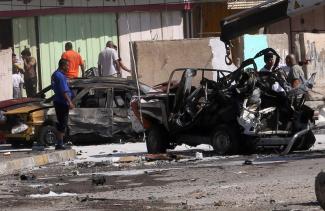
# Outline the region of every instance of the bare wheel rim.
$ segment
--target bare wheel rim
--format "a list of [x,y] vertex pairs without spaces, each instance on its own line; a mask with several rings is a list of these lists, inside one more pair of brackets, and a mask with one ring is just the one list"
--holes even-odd
[[48,133],[47,133],[45,138],[46,144],[54,144],[56,137],[55,133],[52,131],[48,131]]

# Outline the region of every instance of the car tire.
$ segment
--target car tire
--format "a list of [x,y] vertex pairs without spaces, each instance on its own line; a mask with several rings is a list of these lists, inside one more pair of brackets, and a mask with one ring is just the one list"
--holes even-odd
[[294,144],[293,150],[302,150],[300,151],[308,150],[313,146],[316,141],[316,139],[312,131],[310,131],[297,140],[298,143],[295,146]]
[[302,144],[301,150],[308,150],[313,146],[316,141],[316,139],[312,131],[310,131],[302,137],[303,141],[303,146]]
[[211,139],[211,144],[217,154],[222,155],[237,154],[239,151],[239,140],[238,135],[233,129],[234,127],[224,125],[220,125],[215,129]]
[[168,134],[166,130],[163,126],[158,125],[154,125],[148,130],[147,134],[146,143],[148,153],[152,154],[165,153],[167,149],[168,139]]
[[317,200],[322,209],[325,210],[325,172],[321,172],[316,176],[315,181],[315,192]]
[[57,140],[56,135],[56,128],[53,126],[47,125],[49,126],[42,126],[40,129],[38,139],[39,137],[38,143],[47,146],[51,146],[55,145]]

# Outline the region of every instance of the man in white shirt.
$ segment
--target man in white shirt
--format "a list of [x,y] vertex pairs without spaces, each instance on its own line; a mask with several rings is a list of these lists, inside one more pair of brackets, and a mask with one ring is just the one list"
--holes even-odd
[[119,58],[116,50],[114,49],[114,45],[112,41],[108,41],[105,49],[101,51],[98,57],[98,67],[99,75],[102,76],[113,76],[120,75],[121,73],[119,61]]
[[24,83],[24,81],[21,75],[20,75],[18,70],[16,69],[14,69],[14,72],[12,76],[13,90],[13,97],[14,99],[19,98],[21,98],[22,97],[21,92],[20,85]]

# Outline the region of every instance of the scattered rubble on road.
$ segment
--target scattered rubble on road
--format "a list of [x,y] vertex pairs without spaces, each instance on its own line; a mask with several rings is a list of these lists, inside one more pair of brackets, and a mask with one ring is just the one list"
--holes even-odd
[[[73,207],[94,210],[116,207],[116,209],[127,208],[132,204],[131,210],[154,210],[158,209],[171,210],[185,209],[192,210],[236,209],[243,210],[318,210],[319,206],[316,200],[313,190],[313,179],[310,175],[315,174],[323,168],[322,164],[325,157],[322,144],[318,144],[313,151],[294,153],[287,156],[281,156],[274,154],[242,155],[232,156],[216,156],[208,146],[193,148],[187,146],[166,152],[168,153],[154,155],[145,153],[143,149],[145,143],[128,143],[124,144],[118,144],[94,146],[82,146],[74,147],[80,154],[75,161],[68,161],[39,168],[35,168],[8,176],[0,176],[0,206],[8,206],[21,207],[13,200],[18,200],[25,205],[19,209],[33,207],[35,202],[30,198],[37,198],[37,207],[45,211],[48,204],[57,203],[56,209],[64,210]],[[323,142],[322,138],[318,137],[318,142]]]

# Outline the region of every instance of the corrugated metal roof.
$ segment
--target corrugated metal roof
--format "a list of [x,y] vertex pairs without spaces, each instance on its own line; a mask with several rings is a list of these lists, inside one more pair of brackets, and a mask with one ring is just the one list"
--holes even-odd
[[262,3],[266,2],[266,0],[228,0],[228,9],[247,9],[258,5]]

